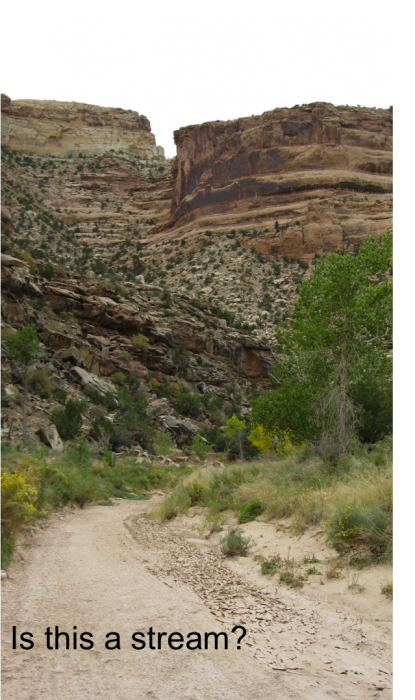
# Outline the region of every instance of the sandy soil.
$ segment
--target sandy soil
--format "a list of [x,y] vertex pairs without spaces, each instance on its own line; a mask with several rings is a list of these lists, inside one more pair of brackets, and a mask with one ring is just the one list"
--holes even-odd
[[[161,525],[144,517],[152,502],[117,501],[117,507],[92,506],[84,510],[69,510],[53,516],[47,525],[19,547],[17,560],[9,569],[9,578],[2,581],[3,693],[9,700],[37,700],[41,697],[56,700],[142,700],[278,699],[344,699],[391,698],[391,603],[380,594],[380,580],[391,580],[391,572],[386,566],[364,571],[358,581],[366,590],[355,594],[349,589],[352,573],[330,582],[325,576],[325,569],[301,590],[277,586],[276,578],[261,576],[254,553],[286,555],[289,546],[294,557],[314,554],[321,560],[334,553],[327,549],[316,531],[295,540],[279,525],[257,521],[243,527],[255,539],[251,557],[225,560],[217,548],[217,535],[207,540],[198,532],[198,515]],[[160,650],[145,649],[133,650],[131,635],[138,630],[146,634],[151,626],[155,632],[181,632],[185,638],[189,632],[227,632],[229,643],[228,650],[210,648],[206,650],[170,649],[162,637]],[[46,649],[45,629],[59,625],[59,631],[93,632],[94,649],[79,649],[65,649],[64,638],[59,649]],[[12,649],[12,628],[16,624],[18,633],[33,632],[34,648],[30,650]],[[122,649],[105,649],[105,634],[118,631]],[[242,625],[248,630],[237,650],[239,632],[232,634],[233,626]]]

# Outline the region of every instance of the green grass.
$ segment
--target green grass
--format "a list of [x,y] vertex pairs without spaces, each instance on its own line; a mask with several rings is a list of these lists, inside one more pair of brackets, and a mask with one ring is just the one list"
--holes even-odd
[[[7,444],[2,445],[2,471],[21,476],[30,487],[35,489],[34,512],[30,515],[31,519],[46,517],[55,509],[73,503],[82,508],[93,502],[109,505],[111,496],[129,500],[142,500],[150,498],[146,492],[158,488],[173,487],[178,479],[178,474],[182,476],[190,472],[189,467],[156,466],[151,463],[147,465],[137,464],[134,457],[127,456],[109,460],[107,457],[99,458],[92,455],[84,438],[58,455],[50,453],[45,446],[26,451],[14,448]],[[14,536],[23,522],[22,510],[18,499],[23,491],[19,491],[14,501],[8,501],[8,510],[10,522],[2,522],[2,565],[6,566],[12,556]]]
[[[285,458],[267,459],[219,469],[199,469],[177,485],[169,496],[167,505],[160,504],[155,516],[161,519],[172,518],[187,511],[193,505],[203,506],[211,516],[223,513],[234,513],[239,523],[252,521],[260,514],[267,519],[290,518],[293,532],[301,533],[311,526],[320,526],[327,531],[329,541],[341,555],[355,550],[356,559],[368,560],[373,559],[389,560],[392,555],[392,457],[387,447],[381,444],[371,449],[356,445],[353,452],[334,466],[327,463],[313,453],[309,447],[299,454]],[[349,526],[344,528],[344,518],[347,513],[353,514],[348,518]]]

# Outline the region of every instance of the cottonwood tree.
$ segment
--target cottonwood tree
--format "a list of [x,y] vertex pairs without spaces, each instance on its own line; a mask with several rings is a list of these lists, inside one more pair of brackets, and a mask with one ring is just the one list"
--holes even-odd
[[7,352],[11,361],[16,365],[22,376],[24,390],[23,407],[23,442],[25,449],[28,445],[29,441],[27,426],[27,414],[28,392],[29,374],[31,368],[40,355],[41,347],[38,338],[36,325],[32,324],[23,328],[15,334],[9,333],[6,338],[5,344]]
[[[391,428],[391,405],[390,401],[391,371],[390,345],[392,340],[392,285],[386,274],[391,263],[392,243],[389,231],[379,242],[372,236],[368,236],[357,254],[333,253],[318,261],[309,279],[302,283],[291,326],[276,333],[285,358],[271,372],[278,388],[263,395],[255,404],[251,420],[254,425],[261,425],[269,432],[289,428],[301,439],[311,440],[334,456],[342,457],[346,454],[351,438],[356,434],[363,397],[369,392],[373,396],[374,383],[380,396],[388,398],[382,408],[383,431],[388,432]],[[366,400],[367,411],[377,409]]]

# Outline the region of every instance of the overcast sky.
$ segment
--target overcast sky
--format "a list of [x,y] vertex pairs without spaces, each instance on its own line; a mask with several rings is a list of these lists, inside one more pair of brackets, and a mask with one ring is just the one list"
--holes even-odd
[[50,99],[80,102],[135,110],[149,118],[158,144],[164,146],[167,157],[176,155],[172,131],[183,126],[218,119],[225,120],[264,112],[273,108],[318,101],[342,104],[387,107],[393,103],[393,79],[390,50],[390,4],[382,0],[349,0],[346,4],[329,0],[283,0],[210,0],[206,2],[183,0],[112,0],[73,0],[66,2],[47,0],[10,0],[2,11],[2,90],[13,99]]

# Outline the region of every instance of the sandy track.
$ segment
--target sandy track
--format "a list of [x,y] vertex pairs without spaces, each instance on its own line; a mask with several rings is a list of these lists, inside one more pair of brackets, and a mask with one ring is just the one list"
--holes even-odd
[[[56,700],[134,700],[148,699],[170,700],[247,699],[352,698],[390,697],[390,676],[381,674],[378,668],[389,670],[384,645],[370,641],[370,630],[356,620],[329,609],[316,608],[306,597],[287,592],[274,597],[236,572],[221,557],[217,551],[171,525],[160,525],[143,517],[150,503],[122,501],[117,507],[94,507],[53,517],[48,527],[32,539],[30,548],[21,550],[26,560],[13,565],[3,586],[3,693],[9,700],[36,700],[47,697]],[[130,637],[137,629],[146,633],[151,626],[157,632],[228,632],[229,650],[171,650],[162,642],[162,650],[133,650]],[[93,632],[94,649],[46,650],[45,629],[57,625],[61,631]],[[12,625],[16,625],[19,632],[32,631],[35,644],[33,650],[12,650]],[[119,632],[122,649],[106,650],[104,645],[106,632]],[[231,627],[243,624],[248,631],[239,651]]]

